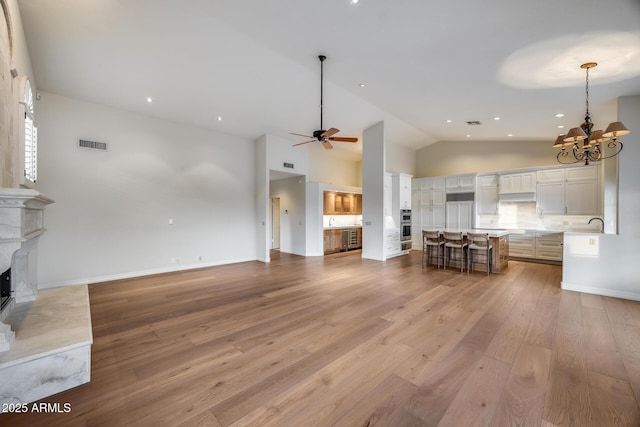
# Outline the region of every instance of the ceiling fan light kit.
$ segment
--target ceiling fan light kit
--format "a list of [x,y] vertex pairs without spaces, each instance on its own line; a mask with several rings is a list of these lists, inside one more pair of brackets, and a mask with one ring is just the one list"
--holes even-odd
[[320,129],[313,131],[313,136],[295,133],[289,133],[293,135],[300,136],[313,139],[294,144],[292,146],[298,146],[317,141],[321,143],[324,148],[328,150],[333,148],[331,142],[345,142],[354,143],[358,142],[358,138],[352,137],[334,137],[334,135],[339,132],[339,129],[333,127],[327,130],[323,130],[323,64],[326,59],[326,55],[319,55],[318,58],[320,60],[321,68],[320,95]]
[[[596,62],[590,62],[580,65],[581,68],[586,70],[586,109],[585,120],[579,127],[571,128],[567,134],[558,136],[554,143],[553,147],[562,150],[557,154],[557,159],[559,163],[567,164],[585,161],[585,165],[589,165],[590,162],[597,161],[613,157],[619,154],[623,148],[623,142],[617,139],[620,136],[625,135],[631,132],[620,122],[612,122],[605,131],[599,130],[592,130],[593,126],[590,115],[589,108],[589,70],[597,66]],[[602,148],[600,144],[606,142],[608,148],[614,150],[612,154],[605,156]],[[568,146],[572,146],[571,151],[566,150]],[[569,153],[573,153],[573,157],[569,157]]]

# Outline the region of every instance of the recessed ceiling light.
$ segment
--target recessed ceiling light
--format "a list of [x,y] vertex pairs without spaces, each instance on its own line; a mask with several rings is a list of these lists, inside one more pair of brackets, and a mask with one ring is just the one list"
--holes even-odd
[[509,134],[506,136],[511,137],[513,136],[513,134]]
[[452,120],[451,119],[447,119],[446,122],[447,123],[452,123]]
[[153,101],[152,97],[147,97],[147,101],[148,103],[152,103]]
[[360,83],[359,85],[360,87],[364,87],[367,86],[363,83]]
[[500,117],[496,116],[497,117],[493,117],[493,120],[497,121],[501,119]]
[[222,116],[218,116],[217,119],[218,121],[222,121]]
[[469,138],[472,136],[469,134],[467,134],[466,137]]
[[558,125],[557,128],[559,129],[563,129],[564,127],[564,125]]
[[554,115],[556,116],[555,117],[559,118],[564,117],[564,114],[562,113],[558,113]]
[[358,0],[351,0],[352,5],[353,4],[356,4],[360,1]]

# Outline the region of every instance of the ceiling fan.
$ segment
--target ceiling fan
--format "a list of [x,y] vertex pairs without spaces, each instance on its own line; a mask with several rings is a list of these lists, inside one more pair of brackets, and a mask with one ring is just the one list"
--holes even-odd
[[297,146],[316,141],[320,142],[325,149],[332,149],[333,147],[330,141],[337,142],[345,142],[354,143],[358,142],[358,138],[350,137],[335,137],[334,135],[339,132],[339,129],[333,127],[327,130],[322,129],[323,127],[323,63],[326,58],[323,54],[318,56],[320,61],[321,69],[321,82],[320,86],[321,90],[320,105],[320,129],[313,131],[313,136],[295,133],[291,133],[292,135],[301,136],[313,139],[292,145]]

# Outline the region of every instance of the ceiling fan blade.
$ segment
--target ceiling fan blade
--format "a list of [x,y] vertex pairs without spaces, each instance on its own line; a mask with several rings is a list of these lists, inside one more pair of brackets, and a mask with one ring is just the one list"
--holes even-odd
[[291,135],[302,136],[308,138],[314,138],[313,136],[300,134],[296,133],[294,133],[290,132]]
[[330,137],[329,140],[339,142],[347,142],[354,143],[358,142],[358,138],[352,137]]
[[331,136],[339,132],[339,129],[333,128],[329,128],[331,129],[326,130],[321,136],[326,138]]
[[330,142],[329,142],[325,140],[321,142],[324,148],[328,150],[333,148],[333,147]]
[[311,140],[299,143],[294,144],[291,146],[297,146],[317,141],[316,139],[313,139]]

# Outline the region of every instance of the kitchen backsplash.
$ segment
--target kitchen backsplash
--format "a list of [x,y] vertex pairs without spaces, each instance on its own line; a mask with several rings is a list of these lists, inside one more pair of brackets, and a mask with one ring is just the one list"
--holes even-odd
[[562,231],[599,232],[602,224],[598,221],[593,221],[591,225],[587,223],[593,216],[573,215],[538,215],[535,202],[513,202],[511,203],[499,203],[498,215],[479,215],[477,218],[476,228],[524,229],[531,230],[558,230]]
[[[327,215],[323,215],[323,228],[332,227],[349,226],[358,225],[362,226],[362,215],[333,215],[335,216]],[[331,218],[333,218],[330,226],[329,223]]]

